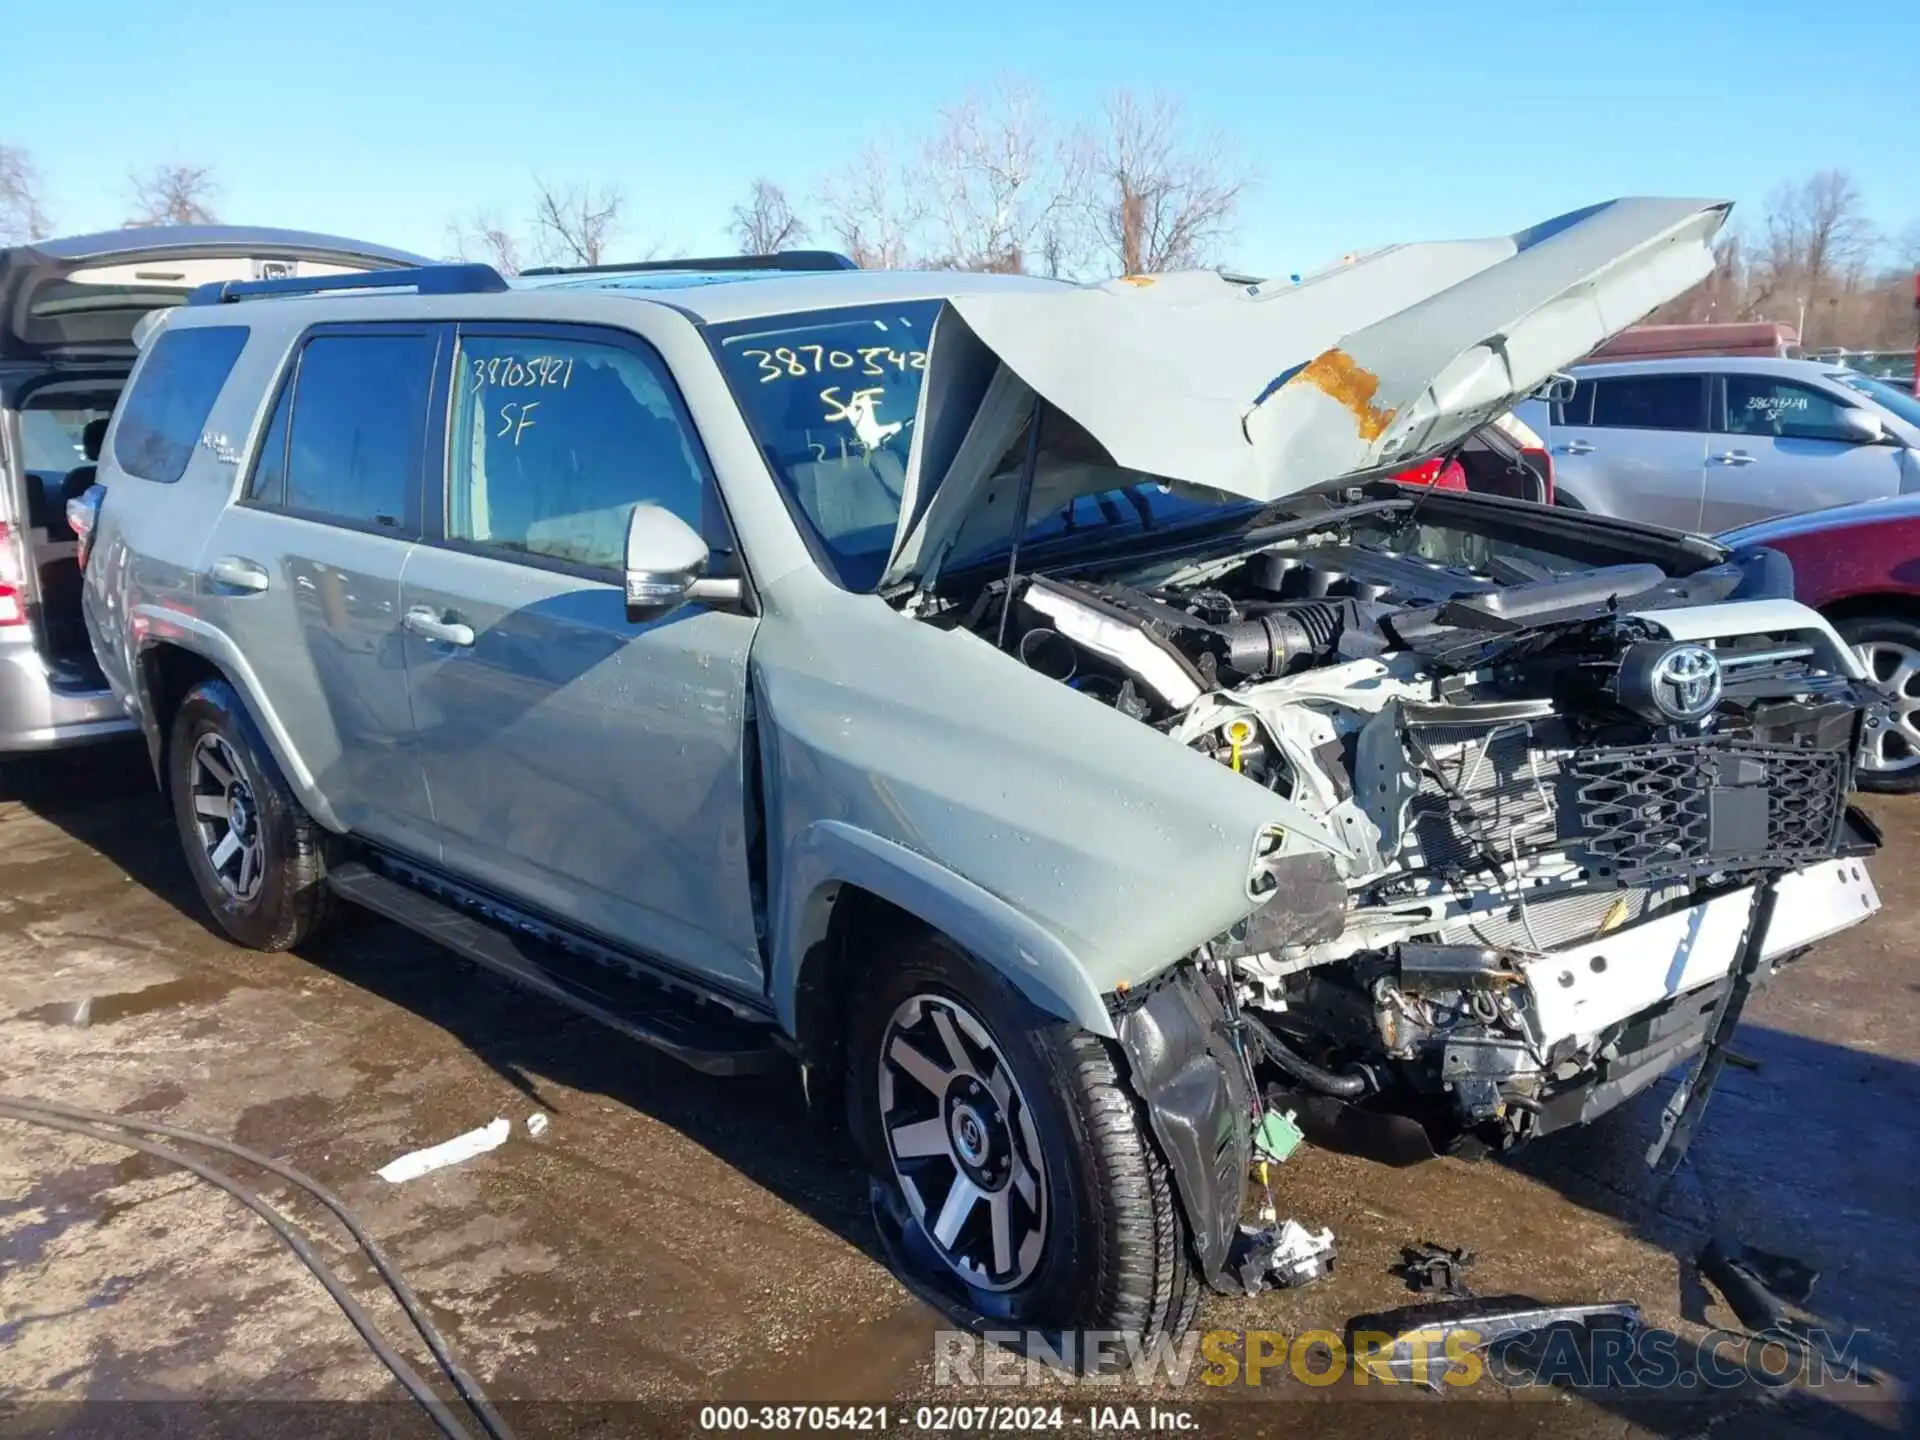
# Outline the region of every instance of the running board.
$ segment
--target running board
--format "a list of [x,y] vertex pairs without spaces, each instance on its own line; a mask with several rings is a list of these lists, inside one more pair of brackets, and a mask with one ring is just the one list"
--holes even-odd
[[530,934],[519,934],[474,916],[357,861],[331,867],[328,886],[342,898],[396,922],[507,979],[550,998],[618,1032],[653,1047],[703,1073],[719,1076],[761,1073],[782,1067],[788,1060],[773,1027],[741,1018],[715,1004],[684,996],[641,975],[571,954]]

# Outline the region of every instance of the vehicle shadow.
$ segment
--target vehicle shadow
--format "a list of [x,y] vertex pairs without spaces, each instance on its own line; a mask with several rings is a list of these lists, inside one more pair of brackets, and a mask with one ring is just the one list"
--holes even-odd
[[[808,1115],[795,1071],[735,1079],[704,1076],[637,1042],[610,1033],[557,1003],[517,988],[392,922],[344,906],[330,932],[298,950],[300,957],[454,1035],[482,1062],[544,1110],[564,1114],[563,1089],[598,1095],[664,1122],[882,1264],[885,1260],[870,1219],[865,1173],[845,1145]],[[48,755],[0,766],[0,801],[21,804],[225,941],[197,894],[169,813],[153,782],[144,749],[136,744]]]
[[[1693,1261],[1711,1233],[1801,1260],[1820,1272],[1807,1309],[1836,1337],[1860,1331],[1851,1353],[1898,1383],[1873,1387],[1842,1386],[1871,1411],[1885,1412],[1913,1382],[1912,1355],[1920,1339],[1920,1137],[1911,1120],[1920,1104],[1920,1065],[1760,1025],[1740,1026],[1732,1046],[1742,1063],[1727,1066],[1683,1169],[1665,1186],[1647,1171],[1643,1156],[1658,1134],[1661,1110],[1677,1081],[1672,1077],[1592,1126],[1550,1135],[1501,1162],[1590,1210],[1610,1217],[1678,1259],[1682,1315],[1698,1325],[1739,1328],[1731,1310],[1701,1282]],[[1828,1394],[1795,1393],[1792,1409],[1808,1433],[1845,1433],[1857,1416]]]

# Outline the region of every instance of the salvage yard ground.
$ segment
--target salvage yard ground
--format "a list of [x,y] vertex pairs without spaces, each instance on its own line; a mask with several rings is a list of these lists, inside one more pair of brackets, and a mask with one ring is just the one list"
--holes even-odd
[[[879,1260],[862,1175],[805,1120],[794,1080],[708,1080],[499,983],[400,929],[358,914],[311,954],[264,957],[237,949],[209,929],[140,754],[105,750],[0,768],[0,1090],[183,1123],[287,1158],[342,1194],[383,1243],[496,1401],[704,1402],[1026,1398],[933,1387],[934,1316],[910,1300]],[[1872,803],[1889,841],[1876,869],[1887,911],[1789,970],[1753,1007],[1694,1154],[1695,1175],[1656,1206],[1640,1160],[1659,1108],[1651,1095],[1592,1129],[1556,1135],[1508,1163],[1442,1161],[1403,1172],[1307,1149],[1283,1169],[1281,1202],[1310,1226],[1332,1226],[1342,1255],[1334,1276],[1309,1290],[1205,1306],[1201,1326],[1302,1332],[1410,1299],[1389,1270],[1401,1246],[1426,1239],[1478,1252],[1474,1288],[1573,1302],[1631,1298],[1685,1339],[1731,1320],[1683,1261],[1703,1240],[1707,1205],[1742,1239],[1817,1265],[1816,1307],[1833,1325],[1865,1328],[1865,1357],[1899,1377],[1920,1347],[1920,801]],[[263,1226],[218,1192],[141,1155],[0,1120],[0,1402],[181,1397],[355,1399],[398,1394],[327,1297]],[[1877,1388],[1771,1398],[1752,1390],[1672,1405],[1534,1395],[1554,1433],[1753,1434],[1758,1423],[1875,1435],[1899,1425],[1895,1380]],[[1282,1415],[1245,1406],[1265,1398],[1412,1401],[1430,1422],[1441,1402],[1344,1386],[1310,1390],[1276,1371],[1232,1411],[1196,1383],[1158,1403],[1208,1402],[1203,1429]],[[398,1156],[490,1123],[511,1120],[508,1141],[459,1165],[395,1186],[373,1173]],[[399,1317],[332,1228],[293,1205],[390,1333]],[[1379,1412],[1320,1407],[1314,1417],[1357,1431],[1379,1429]],[[536,1110],[551,1122],[537,1139],[524,1123]]]

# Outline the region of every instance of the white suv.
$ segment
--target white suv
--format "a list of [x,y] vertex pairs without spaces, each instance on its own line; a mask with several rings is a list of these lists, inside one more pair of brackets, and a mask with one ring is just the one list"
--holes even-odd
[[1707,534],[1778,515],[1900,494],[1920,487],[1920,402],[1884,381],[1829,363],[1729,355],[1588,364],[1576,370],[1577,388],[1566,403],[1525,402],[1519,415],[1548,440],[1560,504]]

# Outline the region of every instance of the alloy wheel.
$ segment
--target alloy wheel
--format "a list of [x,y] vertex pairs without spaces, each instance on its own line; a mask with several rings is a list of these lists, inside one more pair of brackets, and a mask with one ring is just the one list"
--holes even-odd
[[230,743],[216,732],[202,735],[194,746],[190,770],[190,798],[194,822],[207,864],[217,882],[231,899],[244,902],[257,896],[265,871],[265,851],[257,802],[245,771]]
[[887,1024],[879,1053],[878,1098],[886,1143],[896,1181],[926,1237],[949,1268],[969,1285],[988,1290],[1008,1290],[1031,1278],[1041,1259],[1047,1215],[1045,1173],[1030,1109],[1004,1057],[988,1030],[961,1004],[945,995],[919,994],[900,1004]]
[[1869,710],[1859,761],[1861,770],[1884,774],[1903,773],[1920,765],[1920,650],[1895,641],[1871,640],[1855,644],[1854,651],[1885,698]]

